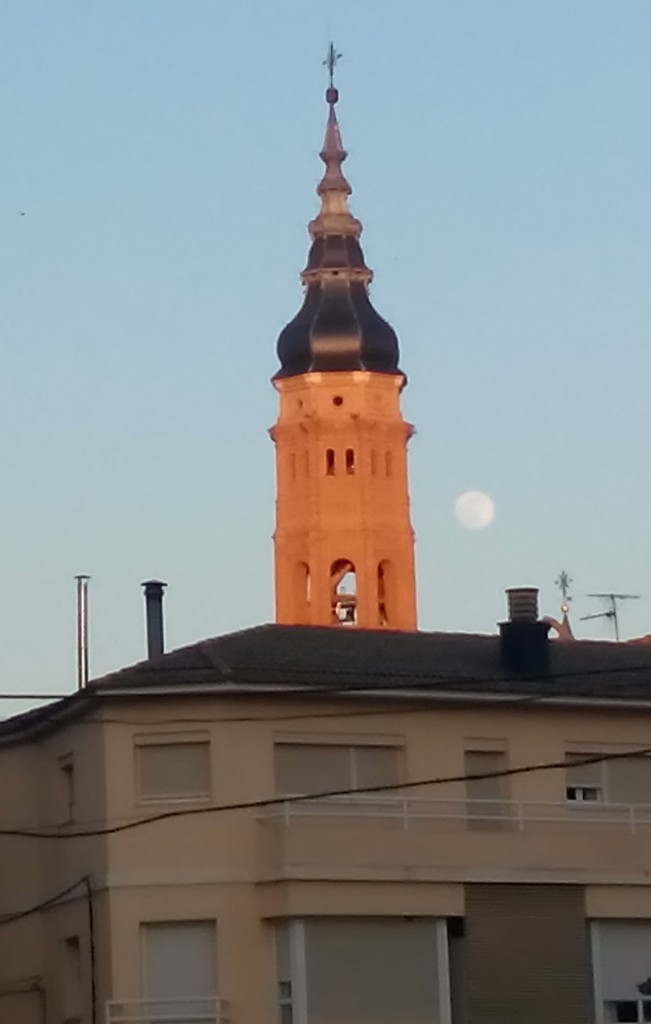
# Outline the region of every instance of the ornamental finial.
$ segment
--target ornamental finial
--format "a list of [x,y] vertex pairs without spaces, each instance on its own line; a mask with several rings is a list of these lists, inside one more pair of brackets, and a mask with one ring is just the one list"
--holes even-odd
[[322,63],[327,68],[328,72],[329,87],[328,92],[334,94],[333,98],[327,97],[329,103],[336,103],[338,98],[338,93],[334,86],[334,74],[337,63],[341,59],[343,55],[337,52],[334,44],[330,42],[326,58]]

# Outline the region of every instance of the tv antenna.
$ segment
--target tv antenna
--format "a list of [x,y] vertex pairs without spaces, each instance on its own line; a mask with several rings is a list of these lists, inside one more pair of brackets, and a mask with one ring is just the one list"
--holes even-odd
[[606,618],[612,621],[616,640],[620,640],[619,629],[618,606],[620,602],[627,600],[640,599],[641,595],[633,594],[624,594],[608,592],[609,593],[596,593],[588,594],[587,597],[596,598],[606,601],[608,606],[605,611],[581,617],[581,621],[584,621],[593,619]]

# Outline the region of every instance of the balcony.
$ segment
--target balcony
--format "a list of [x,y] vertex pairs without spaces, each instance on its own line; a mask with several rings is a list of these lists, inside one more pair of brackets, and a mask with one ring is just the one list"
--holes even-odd
[[229,1004],[225,1000],[214,997],[202,997],[171,1000],[143,1000],[111,1001],[106,1004],[106,1024],[231,1024]]
[[651,805],[610,804],[599,802],[540,802],[461,800],[363,794],[350,796],[289,802],[268,808],[260,818],[260,879],[405,879],[432,881],[515,880],[530,877],[540,880],[589,881],[643,880],[651,857]]

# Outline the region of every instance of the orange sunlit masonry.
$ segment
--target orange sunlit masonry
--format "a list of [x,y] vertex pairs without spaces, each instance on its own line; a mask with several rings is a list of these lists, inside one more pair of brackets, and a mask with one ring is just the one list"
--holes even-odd
[[304,305],[278,337],[278,354],[281,366],[273,382],[280,395],[280,414],[271,434],[276,446],[277,492],[275,543],[276,622],[284,624],[307,624],[414,630],[417,626],[413,534],[409,510],[407,445],[414,428],[401,417],[400,394],[406,379],[399,366],[399,346],[394,330],[372,307],[367,290],[372,279],[359,242],[362,226],[352,215],[347,204],[351,189],[341,169],[345,156],[335,110],[339,92],[331,85],[326,94],[329,110],[321,158],[327,167],[317,189],[322,209],[309,226],[312,245],[301,279],[305,288]]

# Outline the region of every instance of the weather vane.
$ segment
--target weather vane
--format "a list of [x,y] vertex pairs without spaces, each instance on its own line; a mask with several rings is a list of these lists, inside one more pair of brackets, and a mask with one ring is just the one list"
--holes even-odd
[[570,578],[568,573],[564,569],[560,574],[558,579],[554,583],[561,591],[563,599],[563,610],[567,611],[567,605],[572,600],[569,594],[570,586],[573,582],[572,578]]
[[326,59],[322,62],[323,66],[327,67],[329,78],[329,87],[334,89],[334,74],[337,63],[342,57],[342,54],[336,51],[334,44],[331,42],[329,45],[328,51]]

